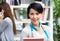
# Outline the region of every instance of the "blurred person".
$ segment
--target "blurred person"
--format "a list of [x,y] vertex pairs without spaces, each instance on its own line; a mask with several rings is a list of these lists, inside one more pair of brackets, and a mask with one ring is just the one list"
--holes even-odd
[[5,3],[7,2],[4,2],[0,3],[0,41],[14,41],[14,36],[16,33],[16,29],[14,19],[10,8],[9,4]]

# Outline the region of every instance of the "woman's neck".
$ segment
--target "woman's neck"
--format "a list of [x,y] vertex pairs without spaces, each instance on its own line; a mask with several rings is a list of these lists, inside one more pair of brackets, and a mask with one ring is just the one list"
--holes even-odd
[[4,19],[0,19],[0,22],[4,21],[2,20]]
[[40,27],[39,23],[37,24],[35,24],[31,23],[36,27]]

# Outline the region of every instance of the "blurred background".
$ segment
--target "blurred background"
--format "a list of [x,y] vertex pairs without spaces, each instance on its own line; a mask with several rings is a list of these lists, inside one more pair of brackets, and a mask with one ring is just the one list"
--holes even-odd
[[[50,6],[48,7],[52,6],[53,8],[53,15],[52,13],[53,17],[53,40],[56,41],[60,41],[60,0],[0,0],[0,3],[5,2],[7,2],[11,7],[11,5],[18,6],[22,4],[28,4],[32,3],[36,1],[41,2],[43,2],[45,6]],[[19,8],[21,9],[17,8],[13,8],[12,10],[14,13],[14,15],[13,15],[16,19],[20,20],[21,18],[21,21],[26,18],[27,18],[26,14],[24,14],[26,15],[22,14],[27,12],[26,9],[27,8]],[[20,27],[26,27],[25,26],[27,24],[23,24],[20,22],[20,21],[16,21],[17,33],[20,33],[23,28]],[[15,35],[19,37],[20,38],[16,38],[16,41],[20,39],[21,38],[17,35],[19,34]],[[21,23],[19,24],[18,25],[19,22]],[[19,13],[19,14],[15,14],[18,13]],[[20,16],[18,15],[20,14]],[[49,11],[48,10],[48,12],[49,12]],[[23,15],[23,16],[22,17],[22,15]],[[16,18],[16,16],[17,16],[17,17]],[[49,18],[48,17],[48,19],[49,19]],[[22,25],[23,25],[23,26],[22,26]]]

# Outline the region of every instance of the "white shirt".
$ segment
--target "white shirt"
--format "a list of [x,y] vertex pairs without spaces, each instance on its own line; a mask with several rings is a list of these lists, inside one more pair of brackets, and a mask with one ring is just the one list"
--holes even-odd
[[[28,37],[26,38],[31,38],[32,36],[33,33],[33,38],[44,38],[44,41],[47,41],[47,38],[44,32],[43,33],[42,35],[40,34],[36,31],[35,30],[31,31],[30,24],[26,26],[23,30],[20,37],[21,37],[20,40],[23,41],[23,38]],[[45,29],[46,29],[46,28],[45,27]],[[48,30],[47,29],[47,31],[48,31]]]

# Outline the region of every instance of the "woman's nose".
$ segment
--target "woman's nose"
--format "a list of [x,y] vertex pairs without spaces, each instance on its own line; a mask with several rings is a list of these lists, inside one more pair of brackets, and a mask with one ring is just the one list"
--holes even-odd
[[38,16],[35,15],[32,17],[36,18]]

